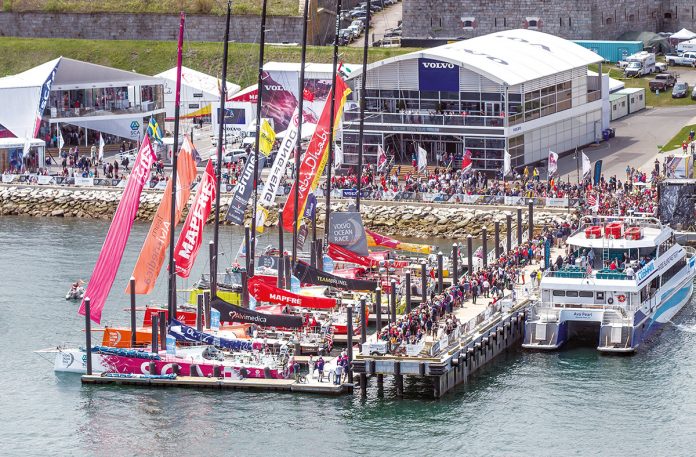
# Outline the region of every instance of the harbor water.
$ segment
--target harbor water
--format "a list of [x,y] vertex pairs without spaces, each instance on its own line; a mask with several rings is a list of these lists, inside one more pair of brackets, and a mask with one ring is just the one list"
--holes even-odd
[[[101,386],[82,386],[78,375],[55,376],[51,362],[32,352],[67,342],[84,345],[83,318],[76,313],[78,304],[63,299],[72,281],[89,278],[109,223],[101,221],[1,217],[0,300],[2,342],[0,388],[0,455],[115,456],[154,455],[304,455],[308,456],[389,455],[508,455],[693,455],[696,442],[696,309],[693,299],[672,322],[634,357],[606,357],[589,347],[571,347],[556,353],[509,352],[441,399],[432,400],[429,386],[406,378],[406,398],[397,400],[391,379],[386,378],[383,392],[373,382],[366,399],[351,395],[338,398],[288,394]],[[127,324],[128,298],[124,291],[148,224],[136,224],[104,313],[103,324]],[[225,227],[221,233],[224,264],[231,263],[241,240],[240,232]],[[153,300],[162,300],[166,293],[165,281],[160,280]],[[276,240],[272,234],[259,242],[259,250]],[[192,278],[208,267],[206,261],[199,261]],[[208,257],[205,243],[200,257]],[[139,307],[148,303],[139,296]]]

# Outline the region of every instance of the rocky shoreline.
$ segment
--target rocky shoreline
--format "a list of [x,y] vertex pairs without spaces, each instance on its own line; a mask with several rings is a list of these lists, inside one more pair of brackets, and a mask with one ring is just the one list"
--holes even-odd
[[[492,236],[495,221],[500,222],[501,231],[505,231],[506,215],[513,214],[513,225],[516,225],[516,209],[511,207],[507,209],[497,207],[487,208],[458,205],[427,206],[404,203],[399,204],[364,201],[361,210],[365,226],[382,234],[416,238],[443,238],[460,239],[469,234],[479,237],[482,227],[486,226]],[[0,216],[15,215],[38,217],[69,217],[110,220],[121,198],[121,190],[20,186],[1,186],[0,191]],[[139,210],[136,219],[142,221],[152,220],[162,197],[162,192],[147,191],[142,194]],[[535,223],[537,227],[574,218],[573,214],[535,210]],[[348,209],[348,202],[335,200],[332,204],[332,210],[340,211]],[[318,227],[323,229],[324,202],[318,202]],[[272,211],[265,226],[274,226],[277,222],[277,214]],[[226,214],[228,196],[224,194],[220,214]],[[527,216],[525,208],[523,218],[526,226]]]

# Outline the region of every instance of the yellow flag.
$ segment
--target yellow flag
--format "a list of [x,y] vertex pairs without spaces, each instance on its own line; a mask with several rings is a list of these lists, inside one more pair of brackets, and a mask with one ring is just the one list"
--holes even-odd
[[269,122],[265,119],[263,119],[260,131],[259,147],[259,151],[267,157],[270,155],[272,148],[274,144],[276,135],[274,131]]
[[265,222],[268,218],[270,212],[260,204],[257,207],[256,229],[258,233],[263,233],[265,229]]

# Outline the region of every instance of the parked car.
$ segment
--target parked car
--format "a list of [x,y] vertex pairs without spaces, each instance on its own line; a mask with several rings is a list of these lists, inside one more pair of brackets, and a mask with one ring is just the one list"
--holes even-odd
[[692,52],[688,52],[681,54],[670,54],[664,56],[669,66],[681,65],[690,66],[696,66],[696,53]]
[[676,76],[674,72],[667,72],[663,73],[660,73],[655,76],[655,78],[649,81],[649,87],[650,91],[658,91],[656,90],[664,91],[668,88],[672,87],[676,84],[677,80]]
[[691,98],[692,100],[696,100],[696,87],[695,85],[691,93]]
[[[234,149],[226,151],[223,155],[223,164],[233,163],[237,163],[241,160],[246,161],[248,156],[246,150],[242,149]],[[217,155],[213,155],[211,159],[215,164],[217,161]]]
[[364,22],[361,20],[353,20],[350,26],[351,27],[353,27],[354,26],[359,28],[361,34],[364,30],[365,25]]
[[672,92],[672,98],[682,98],[686,97],[689,89],[688,84],[685,82],[679,82],[674,85]]
[[350,31],[355,39],[359,38],[361,36],[362,32],[358,26],[354,25],[351,24],[346,30]]
[[353,41],[354,41],[355,37],[352,30],[351,30],[347,28],[345,29],[341,29],[339,32],[339,39],[342,38],[348,42],[345,44],[349,44]]

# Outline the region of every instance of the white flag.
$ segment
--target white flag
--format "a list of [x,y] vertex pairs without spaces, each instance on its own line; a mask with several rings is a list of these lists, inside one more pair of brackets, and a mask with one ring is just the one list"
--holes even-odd
[[62,132],[60,128],[58,128],[58,144],[59,150],[63,150],[62,149],[64,145],[64,141],[62,136]]
[[104,149],[105,143],[103,139],[102,135],[100,132],[99,141],[98,160],[101,161],[103,161],[104,157]]
[[418,147],[418,171],[421,173],[425,172],[427,168],[427,151],[421,147],[419,145]]
[[505,150],[504,153],[504,164],[503,175],[506,176],[510,174],[512,170],[511,169],[511,156],[507,150]]
[[549,151],[548,160],[548,178],[550,178],[557,173],[557,166],[558,154],[552,151]]
[[582,153],[582,159],[583,175],[583,179],[585,179],[589,177],[591,172],[591,164],[590,160],[587,155],[583,152]]
[[381,145],[378,145],[377,164],[377,171],[379,172],[383,172],[386,166],[387,162],[387,156],[385,151],[384,150]]
[[338,167],[341,166],[344,162],[344,156],[341,147],[336,144],[334,146],[334,167]]

